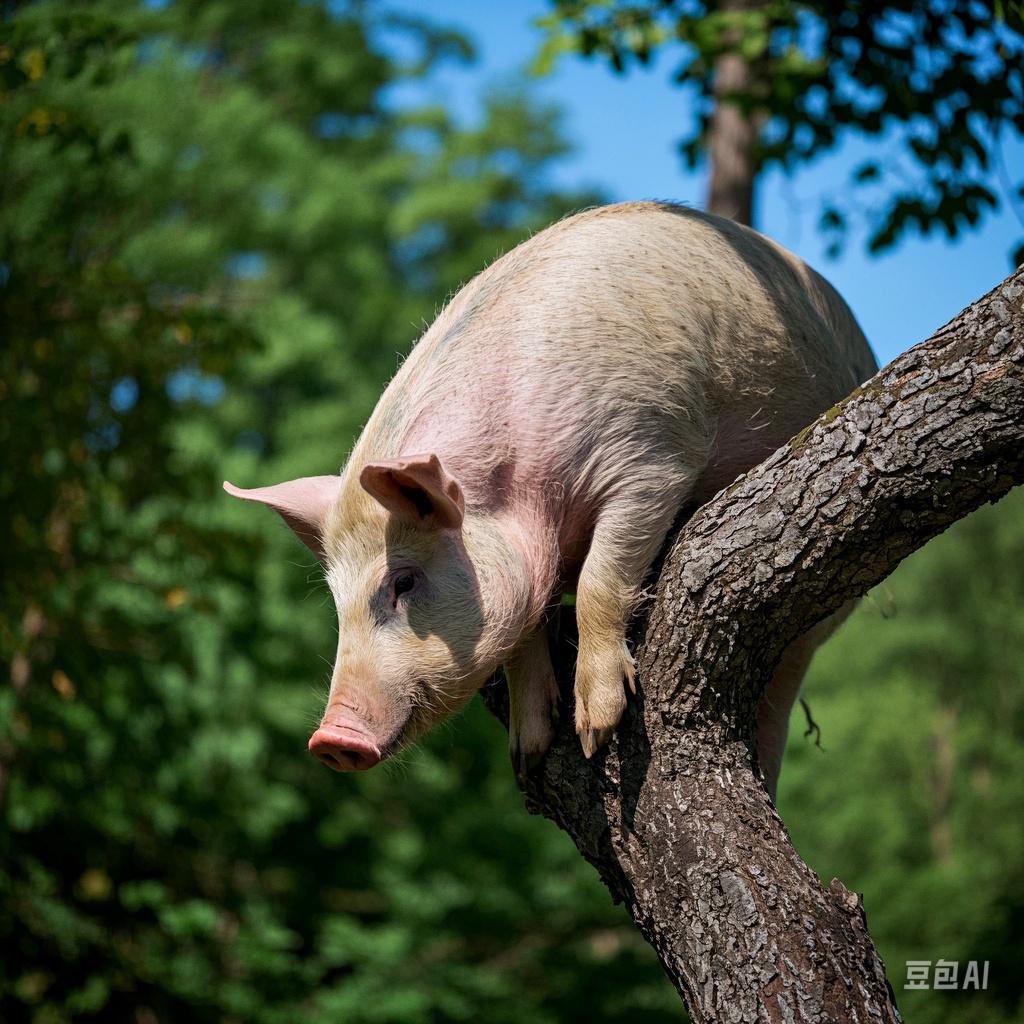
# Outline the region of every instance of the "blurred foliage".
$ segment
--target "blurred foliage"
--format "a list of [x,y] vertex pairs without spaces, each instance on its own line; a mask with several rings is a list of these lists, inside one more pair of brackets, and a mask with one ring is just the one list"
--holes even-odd
[[[798,849],[827,882],[836,876],[864,895],[867,918],[905,1018],[918,1024],[943,1024],[947,1021],[1006,1024],[1024,1019],[1024,799],[1020,769],[1024,737],[1024,494],[1020,487],[997,504],[979,510],[907,560],[887,581],[868,595],[842,630],[816,656],[804,691],[821,733],[821,750],[802,737],[803,714],[795,711],[778,804]],[[907,960],[958,961],[960,985],[969,961],[990,961],[988,991],[904,991]]]
[[[740,53],[751,69],[751,88],[728,99],[762,125],[756,163],[761,168],[779,167],[788,173],[834,149],[841,140],[852,137],[870,142],[870,155],[821,200],[819,224],[831,254],[838,255],[854,227],[866,230],[869,252],[884,251],[912,232],[942,231],[951,239],[1006,203],[1024,224],[1024,176],[1005,159],[1007,145],[1024,137],[1024,23],[1019,2],[995,4],[970,0],[710,0],[551,0],[554,11],[539,21],[547,33],[535,69],[545,74],[563,53],[605,60],[620,74],[633,65],[647,65],[660,48],[679,58],[673,78],[687,90],[695,116],[679,147],[690,168],[703,160],[713,103],[713,72],[717,58],[727,53]],[[1024,239],[1010,256],[1014,265],[1024,262]]]
[[[526,233],[592,197],[556,195],[547,185],[547,165],[563,151],[556,116],[519,94],[492,94],[479,124],[458,125],[445,110],[399,103],[402,85],[472,53],[458,34],[362,5],[215,0],[143,6],[120,2],[18,4],[0,25],[0,494],[4,571],[0,579],[0,650],[8,679],[0,693],[0,1019],[11,1021],[445,1022],[679,1020],[679,1004],[650,952],[558,829],[526,815],[507,766],[504,733],[479,705],[393,766],[357,777],[331,775],[302,750],[327,691],[336,619],[314,563],[283,526],[220,493],[224,476],[248,485],[336,469],[396,362],[448,291]],[[814,865],[867,892],[870,920],[900,984],[899,957],[968,954],[994,960],[988,997],[944,996],[1011,1020],[1021,939],[1020,802],[1011,760],[1020,748],[1021,579],[1022,505],[1013,499],[952,531],[900,571],[900,616],[879,625],[871,600],[823,658],[811,690],[829,760],[797,736],[782,803]]]
[[413,19],[388,19],[363,6],[218,0],[157,7],[115,2],[25,4],[3,23],[0,177],[0,419],[3,568],[0,637],[9,682],[0,692],[0,1018],[6,1021],[357,1021],[560,1020],[579,1010],[596,1020],[618,1020],[634,1006],[671,1018],[678,1008],[649,951],[560,832],[525,814],[507,767],[502,730],[479,708],[396,767],[362,778],[332,776],[303,751],[325,696],[336,625],[326,589],[308,555],[275,520],[234,503],[219,491],[223,477],[253,483],[337,469],[382,385],[445,293],[528,232],[592,197],[554,195],[545,184],[545,167],[564,150],[553,113],[516,94],[491,95],[481,123],[460,127],[440,108],[408,108],[392,98],[401,84],[470,53],[462,38]]

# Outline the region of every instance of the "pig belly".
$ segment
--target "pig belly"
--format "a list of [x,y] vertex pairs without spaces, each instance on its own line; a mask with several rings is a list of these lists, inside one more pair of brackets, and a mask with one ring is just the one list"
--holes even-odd
[[761,463],[814,420],[829,405],[822,403],[820,408],[805,408],[800,415],[793,415],[791,410],[775,410],[767,415],[762,407],[744,414],[736,413],[724,414],[718,418],[711,456],[696,482],[692,500],[696,508],[702,505],[744,473]]

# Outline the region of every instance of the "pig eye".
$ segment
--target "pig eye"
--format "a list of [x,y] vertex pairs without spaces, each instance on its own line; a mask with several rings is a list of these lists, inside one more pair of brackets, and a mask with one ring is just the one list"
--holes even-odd
[[404,594],[411,592],[415,588],[417,580],[415,572],[409,570],[398,573],[393,579],[391,585],[391,601],[392,607],[396,607],[398,599]]

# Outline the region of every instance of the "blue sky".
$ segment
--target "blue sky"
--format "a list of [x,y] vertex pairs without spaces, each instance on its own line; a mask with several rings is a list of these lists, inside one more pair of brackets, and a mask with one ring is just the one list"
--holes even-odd
[[[838,260],[827,260],[816,226],[820,194],[842,190],[851,169],[871,151],[868,143],[853,138],[834,153],[789,178],[774,173],[764,180],[758,196],[758,228],[793,250],[826,275],[850,303],[882,363],[925,337],[1010,273],[1008,253],[1024,235],[1024,227],[1007,204],[978,229],[952,243],[937,235],[908,239],[892,252],[871,258],[865,253],[862,236],[856,237]],[[679,200],[700,207],[704,198],[705,174],[685,172],[675,146],[689,119],[686,96],[671,84],[671,60],[663,60],[651,69],[616,77],[605,65],[566,57],[552,76],[533,83],[537,98],[555,103],[563,110],[563,129],[576,148],[574,154],[560,162],[553,174],[557,183],[567,187],[596,186],[613,200],[653,198]],[[542,33],[531,23],[550,9],[547,0],[436,0],[418,9],[436,22],[461,28],[474,42],[479,58],[473,67],[445,69],[423,90],[446,101],[461,116],[472,119],[479,110],[479,99],[486,86],[521,80],[523,69],[536,52]],[[1005,150],[1011,175],[1024,165],[1024,146],[1018,144]]]

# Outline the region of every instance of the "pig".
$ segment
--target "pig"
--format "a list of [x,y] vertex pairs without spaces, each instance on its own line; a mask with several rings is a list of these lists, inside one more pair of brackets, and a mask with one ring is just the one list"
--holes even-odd
[[[634,202],[584,210],[538,233],[489,265],[450,300],[390,381],[341,472],[246,490],[225,482],[228,493],[273,507],[321,561],[338,610],[339,640],[326,710],[308,749],[332,769],[369,769],[462,706],[503,665],[510,693],[509,743],[514,765],[523,773],[535,767],[551,743],[558,693],[548,647],[549,612],[564,594],[574,594],[579,638],[574,680],[575,728],[587,758],[609,740],[637,684],[626,632],[649,570],[681,509],[698,506],[769,454],[876,371],[870,348],[847,304],[825,280],[790,252],[754,231],[724,219],[664,202]],[[814,648],[835,624],[823,623],[787,648],[760,705],[758,741],[761,772],[774,789],[791,707]]]

